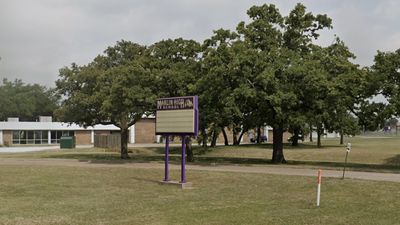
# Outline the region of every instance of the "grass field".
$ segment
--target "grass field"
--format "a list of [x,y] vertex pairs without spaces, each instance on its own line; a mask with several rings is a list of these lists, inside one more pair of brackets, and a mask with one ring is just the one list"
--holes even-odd
[[[349,166],[357,169],[374,170],[379,169],[400,170],[400,138],[363,138],[358,137],[354,138],[347,138],[345,143],[350,142],[353,146],[348,158]],[[284,149],[285,158],[293,165],[312,165],[336,167],[342,167],[346,152],[345,145],[339,145],[339,140],[335,139],[324,139],[322,148],[317,148],[315,143],[303,143],[298,147],[293,147],[287,144]],[[208,157],[221,158],[234,158],[257,159],[265,159],[270,160],[272,155],[272,146],[248,145],[244,147],[220,147],[206,154]]]
[[[165,186],[158,183],[163,174],[163,170],[151,169],[60,167],[44,166],[0,166],[0,224],[115,224],[282,224],[343,224],[384,225],[399,224],[400,216],[398,212],[400,201],[399,183],[353,180],[323,179],[320,208],[315,206],[316,184],[315,178],[292,176],[278,176],[272,175],[213,172],[187,171],[195,188],[190,190],[182,190],[174,186]],[[172,171],[172,177],[179,177],[179,171]]]
[[[400,172],[400,138],[391,137],[387,138],[357,138],[348,138],[344,141],[352,143],[352,149],[348,158],[348,167],[353,170]],[[323,147],[318,149],[314,143],[302,143],[297,147],[293,147],[289,145],[285,145],[284,150],[285,157],[288,161],[289,166],[336,168],[342,168],[345,156],[345,146],[339,144],[339,140],[335,139],[323,139]],[[265,164],[270,163],[272,152],[272,144],[263,144],[259,145],[249,144],[248,145],[232,146],[218,146],[215,148],[204,149],[196,146],[194,147],[195,157],[195,163],[212,163],[245,164]],[[0,158],[64,158],[86,160],[119,160],[119,153],[115,152],[108,152],[103,149],[91,148],[93,149],[78,149],[54,151],[54,150],[39,152],[12,154],[4,153],[0,154]],[[148,161],[164,161],[164,148],[150,147],[148,148],[132,148],[130,149],[133,162]],[[170,156],[172,161],[180,160],[180,151],[179,147],[172,147],[170,150]]]
[[[102,166],[101,161],[120,163],[119,153],[94,148],[10,154],[4,153],[0,155],[0,224],[117,224],[274,224],[299,224],[341,224],[384,225],[399,224],[400,218],[398,211],[400,207],[400,183],[327,178],[323,178],[321,201],[321,207],[315,207],[316,195],[316,180],[312,177],[290,176],[225,172],[187,171],[187,177],[193,183],[194,189],[182,190],[174,186],[164,186],[159,183],[163,176],[163,169],[145,169]],[[354,145],[349,157],[351,169],[399,172],[400,138],[353,138],[346,140]],[[272,155],[271,144],[221,147],[211,149],[195,148],[196,163],[268,163]],[[289,166],[300,166],[337,167],[341,166],[345,155],[345,147],[338,145],[338,140],[323,140],[324,148],[318,149],[312,144],[301,144],[297,149],[285,145],[285,155],[289,162]],[[82,167],[39,165],[2,165],[1,161],[9,158],[64,158],[96,161],[101,162],[95,166]],[[163,148],[132,148],[130,163],[134,163],[163,160]],[[179,161],[179,147],[171,148],[171,160]],[[172,179],[179,179],[179,170],[171,170]]]

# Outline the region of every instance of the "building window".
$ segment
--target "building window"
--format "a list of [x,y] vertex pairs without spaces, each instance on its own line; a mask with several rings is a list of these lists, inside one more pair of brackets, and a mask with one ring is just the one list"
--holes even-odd
[[19,131],[13,131],[13,137],[12,135],[13,140],[12,143],[15,144],[20,144],[20,138]]
[[48,142],[48,136],[47,132],[49,131],[37,131],[27,130],[24,130],[20,131],[13,131],[12,134],[12,143],[15,144],[47,144]]
[[[29,145],[38,144],[48,144],[48,131],[46,130],[37,131],[27,130],[22,130],[20,131],[13,131],[12,134],[12,143],[15,144],[31,144]],[[62,136],[74,136],[74,131],[51,131],[51,143],[55,144],[60,142],[59,141]]]
[[74,136],[74,131],[51,131],[51,143],[56,144],[54,143],[59,143],[61,137],[64,136],[72,136],[70,137]]

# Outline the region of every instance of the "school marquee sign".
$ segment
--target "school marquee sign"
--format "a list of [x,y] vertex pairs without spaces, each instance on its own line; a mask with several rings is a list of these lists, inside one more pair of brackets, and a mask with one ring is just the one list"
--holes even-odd
[[181,97],[161,98],[157,100],[156,125],[156,135],[174,134],[197,135],[198,133],[199,114],[198,109],[198,96],[184,96],[186,97]]

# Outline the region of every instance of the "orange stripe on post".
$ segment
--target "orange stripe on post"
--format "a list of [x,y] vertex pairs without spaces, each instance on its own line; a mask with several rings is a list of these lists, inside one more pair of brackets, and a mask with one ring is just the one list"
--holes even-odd
[[320,184],[321,184],[322,176],[322,170],[319,170],[318,172],[318,176],[317,183]]

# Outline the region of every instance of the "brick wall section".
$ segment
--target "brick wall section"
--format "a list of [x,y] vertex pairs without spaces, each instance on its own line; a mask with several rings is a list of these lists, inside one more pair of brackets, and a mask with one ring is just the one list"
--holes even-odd
[[[227,129],[228,128],[225,128],[225,132],[226,132],[229,144],[232,145],[233,143],[233,135],[232,131]],[[221,132],[218,137],[217,139],[217,143],[224,143],[224,137],[222,132]]]
[[[283,134],[283,143],[287,143],[288,141],[288,137],[289,139],[292,135],[292,134],[286,131]],[[273,130],[269,130],[268,133],[268,143],[272,143],[273,141]]]
[[76,145],[86,145],[91,144],[91,131],[89,130],[85,131],[75,131]]
[[286,132],[283,133],[283,142],[286,143],[288,142],[288,140],[292,135],[292,134],[286,131]]
[[9,146],[12,145],[12,131],[3,130],[3,145],[7,146],[8,144]]
[[156,139],[155,132],[155,119],[141,119],[140,121],[135,124],[135,143],[155,143]]
[[273,141],[273,130],[268,130],[268,138],[267,136],[268,140],[268,143],[272,143]]

